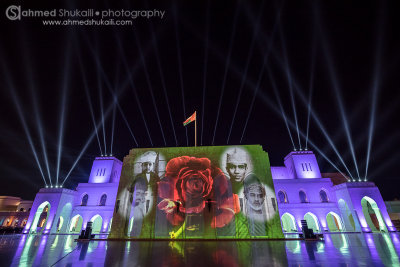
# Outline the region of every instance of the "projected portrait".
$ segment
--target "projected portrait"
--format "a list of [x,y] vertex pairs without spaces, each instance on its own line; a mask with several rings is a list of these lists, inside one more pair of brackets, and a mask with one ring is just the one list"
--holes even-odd
[[235,193],[237,193],[239,189],[243,186],[243,183],[248,175],[252,173],[252,163],[249,156],[248,152],[241,148],[237,147],[232,147],[227,150],[223,155],[221,160],[221,164],[231,183]]
[[165,172],[160,170],[160,165],[163,166],[163,160],[159,153],[152,151],[146,152],[137,159],[134,166],[134,176],[128,189],[131,194],[131,201],[132,205],[130,215],[130,223],[128,232],[129,232],[131,236],[136,236],[140,235],[143,224],[143,218],[153,210],[157,201],[157,189],[160,178],[159,174]]
[[252,183],[248,185],[245,185],[244,190],[244,194],[246,201],[246,215],[251,218],[258,221],[265,221],[266,217],[264,205],[266,194],[264,187],[261,183]]
[[268,155],[260,145],[247,145],[245,146],[224,146],[174,147],[143,149],[132,149],[124,159],[113,218],[113,222],[109,238],[172,239],[204,239],[233,238],[244,239],[256,237],[280,237],[282,234],[269,165]]

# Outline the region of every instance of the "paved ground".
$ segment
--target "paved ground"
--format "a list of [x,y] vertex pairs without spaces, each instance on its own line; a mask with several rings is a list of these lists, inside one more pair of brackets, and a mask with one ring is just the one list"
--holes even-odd
[[78,236],[66,235],[45,235],[39,236],[27,235],[0,236],[0,266],[92,266],[96,267],[105,266],[201,266],[205,267],[218,266],[334,266],[400,266],[399,260],[400,254],[400,233],[395,234],[325,234],[325,240],[321,241],[213,241],[152,241],[95,241],[83,243],[77,243],[73,240]]

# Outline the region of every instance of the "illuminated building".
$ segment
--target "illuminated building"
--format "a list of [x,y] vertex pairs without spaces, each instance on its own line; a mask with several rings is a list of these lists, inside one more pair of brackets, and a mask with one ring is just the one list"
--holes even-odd
[[[112,238],[158,237],[187,238],[203,235],[207,238],[246,238],[267,237],[272,238],[282,236],[281,227],[284,233],[301,232],[301,219],[307,220],[309,226],[317,232],[340,231],[354,232],[395,231],[378,188],[371,182],[347,182],[335,185],[330,178],[323,178],[314,154],[310,151],[291,152],[286,156],[282,167],[270,167],[267,153],[258,145],[246,146],[175,148],[132,149],[129,155],[124,158],[124,164],[114,157],[98,157],[94,160],[88,182],[79,184],[75,190],[60,188],[42,188],[36,196],[24,233],[78,233],[85,228],[88,221],[93,221],[93,233],[109,233]],[[185,171],[197,177],[193,189],[199,181],[205,193],[202,199],[187,199],[189,190],[183,196],[179,188],[183,188],[181,183],[191,183],[185,175]],[[265,188],[259,188],[254,180],[246,191],[246,184],[257,176]],[[244,180],[241,188],[235,186],[233,179]],[[152,187],[157,187],[157,194],[146,190]],[[245,169],[247,173],[240,176],[241,167]],[[207,174],[211,182],[207,188]],[[173,191],[165,193],[165,188],[169,188]],[[246,163],[242,167],[239,159]],[[114,217],[115,227],[111,227]],[[143,181],[134,184],[130,181]],[[135,232],[138,226],[140,232]],[[248,232],[242,234],[242,229]]]
[[285,158],[283,167],[271,167],[272,174],[283,228],[284,232],[294,232],[302,230],[300,220],[307,220],[309,227],[313,228],[315,232],[336,231],[358,232],[385,231],[396,231],[387,212],[386,207],[379,190],[373,182],[346,182],[335,185],[330,178],[323,178],[314,154],[310,151],[298,151],[289,153]]
[[8,228],[12,229],[25,227],[33,202],[34,201],[24,200],[18,197],[6,196],[0,196],[0,228],[7,230]]

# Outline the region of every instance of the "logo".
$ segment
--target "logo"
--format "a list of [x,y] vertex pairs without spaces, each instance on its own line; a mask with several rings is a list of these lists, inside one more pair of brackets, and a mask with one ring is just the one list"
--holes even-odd
[[6,10],[6,15],[9,20],[21,20],[21,6],[10,5]]

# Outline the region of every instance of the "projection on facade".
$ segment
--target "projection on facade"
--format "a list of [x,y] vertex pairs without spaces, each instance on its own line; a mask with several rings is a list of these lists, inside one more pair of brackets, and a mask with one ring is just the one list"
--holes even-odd
[[138,238],[153,239],[162,238],[185,239],[194,238],[213,239],[234,238],[238,239],[255,238],[276,238],[283,237],[270,169],[268,154],[258,145],[247,145],[245,146],[189,147],[142,149],[132,149],[124,159],[111,230],[109,238]]

